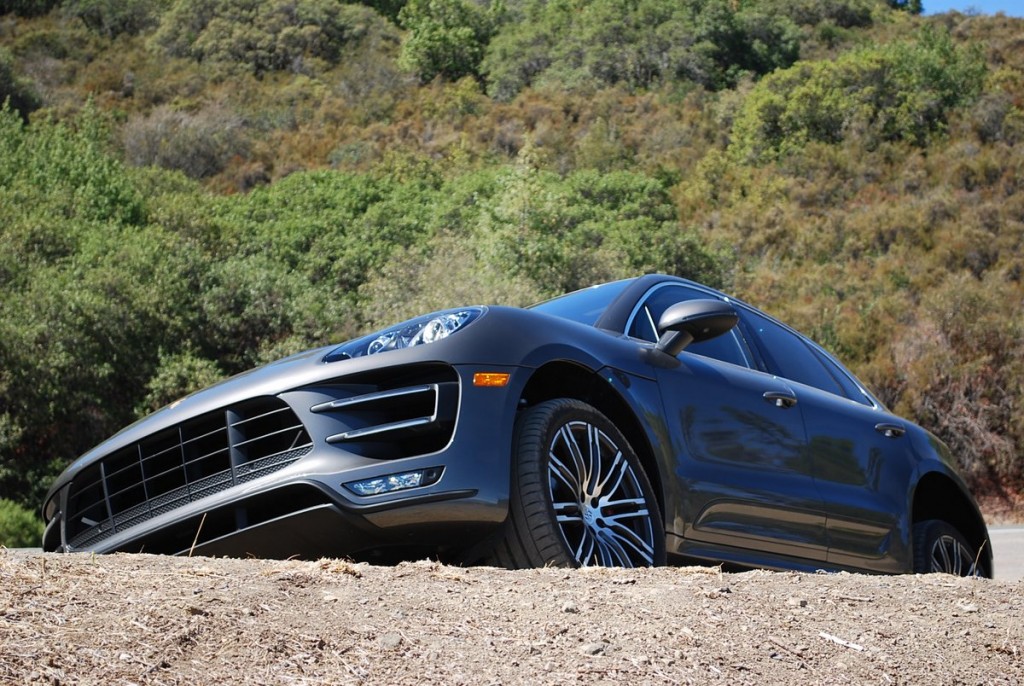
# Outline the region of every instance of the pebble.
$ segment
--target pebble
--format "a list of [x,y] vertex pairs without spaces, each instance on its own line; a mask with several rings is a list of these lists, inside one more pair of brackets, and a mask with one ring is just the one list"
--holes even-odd
[[380,646],[385,649],[394,649],[400,646],[402,642],[402,637],[396,633],[389,633],[381,636],[378,640]]

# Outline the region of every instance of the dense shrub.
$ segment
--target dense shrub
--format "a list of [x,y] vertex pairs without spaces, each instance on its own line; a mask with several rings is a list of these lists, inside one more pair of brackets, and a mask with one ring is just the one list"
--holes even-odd
[[3,498],[0,502],[0,547],[12,548],[40,546],[43,530],[42,520],[29,509],[20,505],[9,499]]
[[305,71],[319,64],[336,65],[347,42],[358,40],[370,24],[385,21],[369,8],[324,0],[178,0],[164,16],[154,40],[171,55],[192,58],[199,61],[239,65],[257,75],[276,70]]
[[500,3],[492,4],[490,12],[471,0],[409,0],[398,14],[399,23],[410,32],[403,44],[400,63],[418,74],[422,82],[428,82],[439,76],[452,80],[477,73],[486,46],[494,32],[500,18]]
[[108,153],[110,135],[107,121],[90,105],[71,127],[64,123],[49,122],[28,132],[17,116],[7,109],[0,111],[0,190],[27,203],[22,209],[28,212],[40,212],[44,208],[55,217],[108,221],[130,224],[140,222],[143,211],[141,198],[125,176],[121,164]]
[[158,22],[160,14],[171,4],[171,0],[65,0],[62,6],[63,12],[68,16],[78,18],[90,29],[108,38],[113,38],[121,34],[129,34],[134,35],[155,27]]
[[205,178],[221,172],[232,158],[246,154],[249,144],[242,118],[223,105],[212,105],[193,113],[176,110],[167,106],[158,107],[148,115],[133,117],[123,129],[123,142],[126,159],[131,164],[141,166],[154,166],[181,171],[193,179]]
[[214,361],[200,356],[189,348],[180,352],[171,354],[161,353],[156,371],[146,383],[146,394],[135,409],[136,414],[142,416],[148,414],[189,394],[211,385],[222,379],[224,375]]
[[4,48],[0,47],[0,107],[10,107],[21,115],[23,120],[27,120],[29,114],[40,107],[41,103],[31,84],[25,79],[16,74],[12,57],[9,51]]
[[715,89],[732,86],[743,73],[762,74],[793,63],[800,51],[796,26],[788,17],[751,2],[736,3],[725,0],[690,0],[680,3],[663,0],[598,0],[586,3],[557,0],[528,3],[521,20],[508,23],[490,44],[481,68],[488,81],[488,91],[497,99],[509,99],[527,86],[549,84],[554,88],[597,88],[621,83],[631,88],[642,88],[682,79]]
[[[1012,485],[1020,482],[1020,457],[1016,448],[1024,438],[1024,431],[1017,420],[1017,400],[1024,392],[1024,356],[1019,343],[1024,337],[1024,320],[1020,316],[1020,289],[1001,274],[993,272],[980,280],[965,274],[951,274],[924,299],[919,317],[896,335],[893,347],[894,361],[906,390],[900,397],[898,409],[918,419],[946,438],[965,475],[975,483]],[[1004,303],[1015,300],[1018,304],[1017,316],[1007,317],[1002,311]]]
[[8,13],[12,13],[22,17],[32,17],[46,14],[51,10],[59,5],[62,0],[2,0],[0,3],[0,15]]
[[924,30],[916,42],[900,42],[853,51],[833,61],[803,62],[765,77],[752,91],[734,125],[732,148],[741,160],[770,160],[802,148],[809,142],[837,143],[852,137],[870,148],[882,142],[901,140],[924,146],[931,134],[944,130],[952,109],[972,103],[981,91],[986,65],[977,50],[955,46],[947,33]]

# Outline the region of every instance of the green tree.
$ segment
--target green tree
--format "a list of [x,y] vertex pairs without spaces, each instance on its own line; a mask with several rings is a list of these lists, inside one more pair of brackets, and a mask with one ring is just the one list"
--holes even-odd
[[40,546],[43,530],[42,521],[30,510],[8,499],[0,499],[0,547],[12,548]]
[[926,144],[931,134],[944,131],[950,110],[972,103],[979,94],[987,68],[978,50],[955,46],[947,33],[924,29],[915,42],[900,41],[888,45],[866,48],[843,54],[833,62],[803,62],[771,74],[759,82],[745,102],[732,130],[732,150],[746,160],[774,159],[800,149],[809,142],[837,143],[853,136],[871,148],[885,141],[906,141],[919,146]]
[[410,32],[402,46],[399,63],[417,73],[423,83],[440,76],[452,81],[468,75],[476,75],[486,47],[495,31],[502,12],[502,5],[497,2],[486,9],[468,0],[410,0],[398,14],[399,23]]
[[496,98],[509,99],[526,86],[534,84],[587,89],[623,84],[632,89],[647,88],[660,83],[691,82],[713,89],[730,88],[743,73],[761,74],[792,64],[799,54],[799,33],[795,24],[784,14],[763,8],[760,3],[723,0],[687,0],[681,3],[664,0],[594,0],[590,2],[555,0],[528,4],[517,21],[510,21],[491,42],[481,68],[488,81],[488,91]]
[[66,15],[80,19],[89,29],[108,38],[113,38],[121,34],[135,35],[155,27],[159,19],[159,15],[170,6],[172,0],[65,0],[61,8]]
[[326,0],[180,0],[163,17],[153,40],[171,55],[230,65],[239,65],[257,75],[270,71],[287,70],[301,72],[323,65],[337,65],[346,43],[355,42],[375,24],[386,21],[370,8]]
[[894,9],[904,11],[911,14],[920,14],[923,10],[923,5],[922,0],[887,0],[888,6]]

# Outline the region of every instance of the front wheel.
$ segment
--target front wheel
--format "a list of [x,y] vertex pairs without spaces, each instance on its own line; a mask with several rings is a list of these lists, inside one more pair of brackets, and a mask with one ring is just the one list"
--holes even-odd
[[944,573],[959,576],[973,576],[980,575],[981,571],[978,567],[978,554],[959,531],[947,522],[933,519],[916,523],[913,528],[914,548],[914,572],[919,573]]
[[600,412],[588,404],[572,399],[546,401],[524,411],[517,421],[514,441],[510,517],[491,555],[492,563],[511,568],[554,566],[602,566],[629,567],[663,565],[666,559],[664,527],[654,492],[635,453],[619,430]]

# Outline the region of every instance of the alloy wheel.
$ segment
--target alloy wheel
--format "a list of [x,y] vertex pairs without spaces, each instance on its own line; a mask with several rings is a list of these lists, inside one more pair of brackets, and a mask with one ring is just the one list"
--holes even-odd
[[649,506],[637,475],[623,451],[609,436],[591,423],[584,421],[566,422],[555,434],[548,450],[548,478],[550,495],[557,525],[570,553],[581,566],[616,566],[625,567],[648,566],[655,564],[655,529],[651,522],[653,508]]
[[943,535],[936,538],[931,547],[929,554],[930,572],[945,573],[961,576],[975,575],[975,565],[973,553],[956,538],[950,535]]

